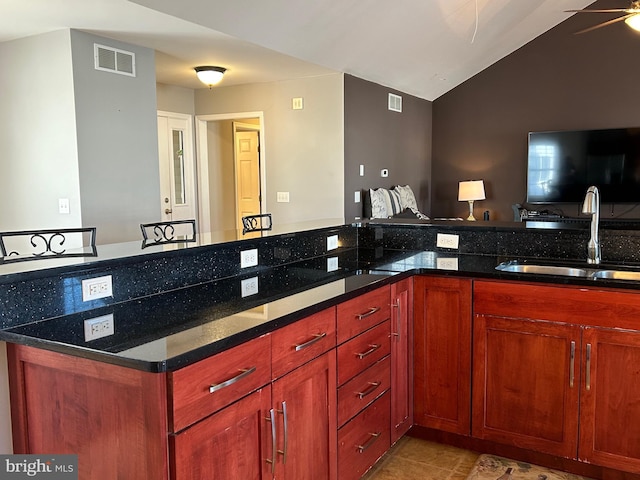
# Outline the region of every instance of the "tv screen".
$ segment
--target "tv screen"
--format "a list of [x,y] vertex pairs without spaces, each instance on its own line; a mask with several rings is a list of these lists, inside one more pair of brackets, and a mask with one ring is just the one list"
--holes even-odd
[[599,188],[601,203],[640,203],[640,127],[634,128],[574,131],[529,132],[527,187],[527,203],[569,203],[582,202],[588,187],[593,184]]

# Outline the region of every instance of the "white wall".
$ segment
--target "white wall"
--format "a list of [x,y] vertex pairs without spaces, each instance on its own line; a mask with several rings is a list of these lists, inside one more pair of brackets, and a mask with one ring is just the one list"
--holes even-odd
[[[0,157],[0,221],[0,230],[14,230],[81,227],[81,213],[72,70],[71,65],[71,47],[69,30],[62,30],[0,44],[0,91],[2,95],[0,106],[0,143],[2,150]],[[63,215],[58,213],[58,198],[69,198],[71,214]]]
[[[287,224],[313,219],[344,218],[344,169],[343,74],[337,74],[287,81],[226,87],[203,88],[195,91],[196,115],[231,113],[258,111],[264,112],[264,130],[265,143],[262,147],[266,164],[266,212],[272,213],[274,223]],[[276,203],[276,195],[278,191],[290,192],[290,203]],[[291,110],[293,97],[304,98],[304,110]]]
[[175,113],[179,113],[195,115],[194,90],[192,89],[176,86],[157,83],[156,86],[157,106],[157,110]]

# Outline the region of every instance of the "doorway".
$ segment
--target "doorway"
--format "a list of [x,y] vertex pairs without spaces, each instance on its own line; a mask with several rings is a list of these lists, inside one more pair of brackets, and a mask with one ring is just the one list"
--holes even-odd
[[203,115],[196,117],[197,166],[198,173],[199,223],[203,232],[237,231],[241,226],[240,217],[247,214],[261,213],[264,208],[266,168],[264,145],[264,125],[262,112],[242,112],[238,113]]
[[160,184],[160,214],[161,221],[174,221],[195,219],[198,211],[195,183],[195,164],[193,150],[193,130],[192,125],[193,119],[191,115],[158,111],[158,137]]

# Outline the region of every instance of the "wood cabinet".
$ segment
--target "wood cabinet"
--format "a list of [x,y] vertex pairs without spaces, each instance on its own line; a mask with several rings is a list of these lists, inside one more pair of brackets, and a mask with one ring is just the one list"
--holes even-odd
[[462,278],[421,276],[415,276],[414,281],[414,415],[416,424],[427,427],[466,435],[470,434],[471,381],[471,280]]
[[391,442],[390,414],[391,409],[389,388],[391,384],[390,305],[390,286],[385,286],[339,305],[337,309],[338,315],[337,335],[339,344],[337,348],[339,399],[338,409],[340,419],[337,433],[338,443],[338,470],[340,480],[357,480],[389,449]]
[[397,442],[410,428],[413,424],[413,371],[414,367],[413,350],[413,332],[414,328],[413,315],[413,277],[399,281],[391,285],[391,384],[390,388],[391,428],[391,444]]
[[640,295],[636,292],[502,282],[476,281],[474,291],[474,311],[473,432],[475,436],[634,473],[640,473],[640,424],[635,420],[640,413],[640,333],[637,329],[640,316]]

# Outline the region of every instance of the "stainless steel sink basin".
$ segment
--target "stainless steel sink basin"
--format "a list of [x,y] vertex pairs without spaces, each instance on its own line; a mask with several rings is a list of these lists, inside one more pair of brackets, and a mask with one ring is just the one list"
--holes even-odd
[[634,271],[610,270],[598,270],[592,273],[592,277],[595,278],[607,279],[624,280],[640,281],[640,272]]
[[501,264],[496,267],[497,270],[508,272],[550,275],[572,276],[585,277],[590,275],[589,271],[584,269],[571,267],[550,265],[526,264],[511,262],[507,262]]
[[560,265],[549,265],[533,263],[526,263],[515,260],[502,263],[496,267],[496,270],[507,272],[529,274],[550,275],[580,277],[596,279],[605,279],[635,281],[640,281],[640,270],[621,270],[610,268],[597,269],[593,268],[582,268],[574,266]]

